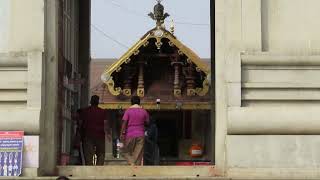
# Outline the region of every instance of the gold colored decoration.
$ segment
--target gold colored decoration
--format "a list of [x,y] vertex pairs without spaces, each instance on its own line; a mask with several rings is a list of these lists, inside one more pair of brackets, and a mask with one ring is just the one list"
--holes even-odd
[[163,28],[158,27],[154,32],[153,30],[153,34],[156,38],[160,38],[164,35],[164,31],[161,29],[166,29],[162,27]]
[[115,85],[112,77],[110,77],[110,78],[106,83],[109,91],[112,95],[116,96],[120,95],[121,91],[121,88],[120,87],[116,87],[115,89],[114,85]]
[[194,89],[187,89],[187,96],[195,96],[196,94],[196,90]]
[[174,96],[177,97],[181,97],[181,90],[179,89],[174,89]]
[[127,58],[125,61],[126,65],[127,64],[131,61],[131,58]]
[[[198,56],[190,49],[184,45],[178,40],[169,32],[164,29],[161,30],[165,33],[160,37],[155,37],[153,33],[154,30],[150,31],[145,35],[134,45],[117,61],[107,68],[103,73],[111,77],[106,83],[108,89],[111,94],[116,96],[123,93],[128,95],[130,93],[122,91],[121,87],[114,87],[114,82],[112,79],[112,74],[115,72],[120,72],[122,64],[126,63],[127,65],[131,60],[130,56],[134,55],[138,55],[140,51],[139,52],[140,47],[144,46],[148,46],[150,38],[156,38],[156,45],[159,50],[163,44],[161,41],[161,38],[165,38],[169,40],[169,46],[178,48],[178,54],[187,56],[187,62],[197,67],[196,71],[203,72],[207,75],[210,73],[210,66],[202,61],[199,56]],[[203,96],[207,94],[209,90],[209,85],[208,80],[204,80],[202,88],[195,88],[197,87],[187,89],[187,95],[192,96],[196,95]],[[144,88],[140,88],[140,90],[138,86],[137,94],[143,97],[144,95]],[[176,97],[179,95],[179,89],[174,89],[174,93]],[[161,110],[165,107],[161,104]],[[175,105],[171,105],[173,109],[175,108]]]
[[[178,55],[180,55],[184,54],[185,55],[198,67],[207,75],[210,71],[210,67],[200,59],[200,57],[196,55],[193,51],[184,45],[172,35],[170,34],[164,38],[170,39],[168,40],[172,42],[173,42],[176,47],[183,53]],[[179,54],[179,51],[178,52]]]
[[147,41],[142,45],[145,47],[149,45],[149,41]]
[[138,82],[137,95],[140,97],[144,97],[144,63],[143,61],[139,61],[139,67]]
[[174,27],[175,29],[174,25],[173,18],[170,23],[170,30],[171,34],[174,34]]
[[120,65],[116,70],[116,72],[120,72],[120,71],[122,68]]
[[173,62],[170,64],[173,65],[174,69],[174,80],[173,84],[174,94],[175,97],[181,97],[181,90],[179,78],[180,76],[180,70],[179,72],[180,67],[182,64],[180,61],[179,63],[177,58],[175,58]]
[[169,44],[168,42],[169,46],[174,47],[174,43],[170,41],[169,40]]
[[[181,105],[180,109],[183,110],[210,110],[212,106],[213,105],[208,102],[183,102]],[[131,106],[130,102],[111,102],[109,103],[99,104],[99,107],[105,109],[114,109],[112,110],[121,109],[126,109],[130,107]],[[161,110],[176,110],[177,106],[176,108],[177,104],[175,103],[168,103],[162,102],[161,105]],[[144,109],[149,110],[156,110],[158,109],[156,103],[152,102],[148,102],[146,103],[141,103],[141,105]]]
[[157,47],[157,49],[160,49],[163,43],[161,42],[161,38],[156,38],[156,40],[155,44]]
[[123,89],[123,91],[122,91],[125,96],[131,96],[131,89]]
[[[209,66],[200,59],[200,57],[195,54],[192,50],[185,46],[170,33],[164,33],[165,34],[161,37],[169,40],[170,44],[172,43],[174,46],[178,48],[178,52],[180,56],[181,55],[185,54],[190,60],[192,62],[198,67],[207,75],[210,71]],[[114,63],[107,69],[106,69],[104,73],[111,75],[115,70],[125,62],[128,57],[129,59],[131,55],[148,41],[149,39],[154,38],[153,31],[147,33],[141,40],[140,40],[129,49],[123,56],[119,58],[119,60]],[[158,44],[157,46],[161,47],[162,44]],[[166,30],[162,30],[164,31],[166,32]]]
[[150,34],[152,33],[148,33],[140,40],[131,47],[124,55],[120,57],[118,61],[115,62],[106,69],[104,73],[111,75],[112,75],[113,72],[127,60],[127,58],[130,58],[134,53],[135,52],[144,44],[151,38],[154,37]]
[[203,88],[196,88],[196,94],[200,96],[204,96],[208,93],[209,89],[209,83],[207,79],[206,78],[203,82]]
[[140,97],[144,97],[144,88],[137,88],[137,95]]
[[154,20],[156,21],[156,26],[159,27],[163,25],[165,19],[169,16],[171,16],[167,13],[164,13],[164,7],[161,3],[162,0],[157,0],[158,3],[154,6],[154,12],[151,12],[147,15],[149,16]]
[[138,55],[140,51],[138,50],[137,50],[133,52],[134,55]]
[[100,80],[104,83],[105,83],[109,80],[110,76],[107,74],[103,73],[100,78],[102,79]]

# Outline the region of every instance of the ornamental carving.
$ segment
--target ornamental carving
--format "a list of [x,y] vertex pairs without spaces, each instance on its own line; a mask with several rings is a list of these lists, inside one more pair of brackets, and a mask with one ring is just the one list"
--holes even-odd
[[166,30],[162,24],[165,18],[169,16],[164,10],[163,6],[159,3],[154,7],[154,12],[148,15],[156,21],[156,27],[147,33],[116,62],[111,65],[104,73],[105,77],[110,77],[108,80],[104,81],[108,88],[107,88],[111,95],[120,97],[129,97],[133,95],[150,98],[160,96],[165,96],[177,100],[177,102],[186,98],[201,97],[208,95],[210,87],[209,81],[210,71],[209,66],[203,62],[193,51],[184,45],[170,32]]

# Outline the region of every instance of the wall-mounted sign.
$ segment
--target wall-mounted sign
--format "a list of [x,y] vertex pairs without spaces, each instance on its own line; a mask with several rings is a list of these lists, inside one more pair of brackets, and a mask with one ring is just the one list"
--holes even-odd
[[22,131],[0,131],[0,176],[18,176],[21,174],[22,164],[22,160],[23,140],[24,132]]

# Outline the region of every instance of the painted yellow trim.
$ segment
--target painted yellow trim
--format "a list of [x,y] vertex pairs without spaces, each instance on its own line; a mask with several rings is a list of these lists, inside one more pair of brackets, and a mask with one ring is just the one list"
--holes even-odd
[[120,95],[121,91],[122,91],[121,87],[116,87],[115,89],[114,85],[115,85],[112,77],[110,77],[110,78],[107,82],[107,84],[106,82],[109,91],[112,95],[116,96]]
[[188,57],[191,61],[192,62],[203,71],[206,75],[210,73],[210,69],[209,69],[208,65],[203,62],[200,57],[189,48],[183,44],[178,40],[175,38],[169,33],[167,33],[171,35],[167,35],[165,38],[169,39],[180,51]]
[[[192,103],[182,103],[180,107],[176,106],[178,105],[174,103],[161,103],[159,107],[155,104],[157,103],[142,103],[141,106],[146,109],[149,110],[210,110],[212,105],[208,102],[194,102]],[[111,109],[115,110],[120,109],[126,109],[130,107],[132,105],[128,102],[119,102],[115,103],[113,102],[109,103],[99,104],[99,107],[105,109]]]
[[[165,38],[169,39],[171,43],[175,46],[184,54],[204,72],[207,74],[211,71],[207,64],[202,61],[199,56],[186,46],[184,45],[169,32],[163,29],[164,33],[163,35],[160,39]],[[115,71],[133,55],[137,54],[139,48],[147,43],[149,39],[154,38],[158,39],[159,37],[152,35],[152,29],[150,32],[141,39],[128,50],[124,55],[120,57],[118,61],[115,62],[103,72],[110,75]]]
[[206,78],[203,82],[203,88],[196,88],[196,94],[200,96],[204,96],[208,93],[209,89],[209,83],[207,79]]
[[[121,92],[121,88],[119,87],[114,87],[114,83],[112,79],[112,73],[116,71],[117,72],[121,70],[121,66],[123,63],[127,63],[130,61],[131,57],[136,55],[139,54],[139,47],[144,46],[149,43],[148,42],[149,39],[153,38],[157,39],[158,44],[160,42],[162,38],[167,38],[169,41],[170,46],[176,46],[179,50],[179,54],[183,54],[187,56],[187,58],[197,66],[197,69],[199,69],[205,73],[206,75],[210,74],[210,69],[208,65],[201,60],[199,56],[186,46],[183,44],[178,40],[168,31],[164,29],[160,29],[165,32],[163,34],[161,37],[156,37],[153,32],[157,29],[152,29],[141,39],[129,49],[126,53],[110,66],[106,68],[103,74],[110,78],[111,79],[113,83],[112,84],[110,80],[105,84],[109,87],[108,88],[111,93],[112,94],[118,96]],[[201,89],[197,88],[197,93],[201,96],[205,95],[205,94],[208,90],[206,86],[203,86],[205,87]],[[203,83],[204,85],[208,85],[209,84],[204,81]]]
[[112,73],[118,69],[121,65],[127,61],[128,63],[128,59],[132,59],[130,57],[133,55],[137,55],[139,51],[139,48],[145,44],[147,40],[151,38],[151,34],[149,32],[149,34],[144,37],[144,38],[140,40],[129,49],[124,55],[120,57],[118,61],[115,62],[107,68],[104,72],[105,73],[111,76]]

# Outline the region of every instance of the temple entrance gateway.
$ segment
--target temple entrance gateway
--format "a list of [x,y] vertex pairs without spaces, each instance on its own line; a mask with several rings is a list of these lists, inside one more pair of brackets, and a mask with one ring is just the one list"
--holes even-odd
[[[145,156],[143,167],[117,166],[125,164],[124,159],[115,157],[115,143],[106,144],[106,152],[105,167],[76,166],[70,163],[65,166],[58,166],[58,175],[75,176],[93,176],[97,177],[116,176],[158,176],[212,176],[216,175],[214,167],[214,128],[214,114],[212,113],[214,96],[212,93],[211,80],[210,60],[203,60],[193,51],[177,39],[173,23],[168,30],[162,25],[167,16],[162,5],[158,2],[150,15],[156,22],[156,26],[139,39],[123,56],[106,67],[101,75],[101,86],[91,89],[90,94],[100,95],[100,107],[109,110],[112,116],[113,142],[117,139],[122,115],[125,109],[129,107],[131,96],[136,95],[141,97],[141,104],[149,113],[157,129],[157,139],[152,141],[157,145],[158,151],[154,153],[159,157],[151,162]],[[192,147],[197,152],[201,151],[201,155],[192,157],[189,152]],[[90,85],[81,85],[81,92],[86,93]],[[87,103],[81,99],[81,108]],[[85,69],[85,62],[80,62],[81,67]],[[80,23],[84,17],[80,16]],[[150,146],[146,142],[146,149]],[[188,165],[183,167],[174,166]],[[83,43],[81,47],[86,48]],[[145,154],[149,155],[147,150]],[[189,165],[197,165],[191,167]]]
[[[118,137],[119,127],[123,111],[130,106],[130,100],[131,96],[136,95],[140,96],[143,108],[149,111],[152,120],[157,128],[157,135],[155,143],[159,152],[158,162],[151,165],[180,165],[184,163],[191,163],[202,162],[202,164],[212,164],[212,157],[213,151],[212,146],[213,140],[211,126],[211,115],[210,111],[211,107],[210,81],[211,77],[210,68],[210,62],[204,61],[194,52],[177,39],[174,33],[174,25],[172,24],[169,31],[164,27],[163,23],[168,14],[164,12],[164,7],[158,2],[154,8],[154,12],[149,14],[152,19],[156,21],[156,27],[150,30],[121,57],[105,69],[101,76],[103,84],[99,87],[94,89],[91,93],[101,96],[100,107],[111,110],[113,110],[114,123],[113,130],[113,138],[115,142]],[[125,160],[114,158],[115,146],[113,146],[113,150],[109,149],[107,153],[106,164],[120,164]],[[198,148],[194,151],[189,151],[194,147]],[[192,155],[192,152],[196,152],[200,155]]]

